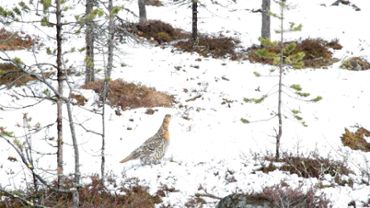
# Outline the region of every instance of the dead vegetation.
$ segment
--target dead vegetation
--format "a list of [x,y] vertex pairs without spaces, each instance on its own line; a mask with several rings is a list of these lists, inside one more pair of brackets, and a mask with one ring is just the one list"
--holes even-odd
[[29,35],[27,35],[11,32],[8,31],[3,28],[1,29],[0,30],[0,51],[17,50],[28,48],[29,48],[33,45],[34,41]]
[[[79,189],[80,203],[80,208],[88,208],[92,207],[101,208],[114,208],[118,207],[133,208],[154,208],[156,204],[162,202],[163,195],[158,194],[151,195],[148,191],[149,188],[142,186],[137,183],[131,183],[131,179],[126,181],[128,184],[117,185],[115,180],[111,177],[107,179],[108,183],[117,189],[113,192],[107,189],[101,182],[97,176],[90,176],[91,181],[83,186]],[[14,191],[10,193],[19,195],[31,202],[37,198],[42,199],[42,205],[48,207],[72,207],[72,198],[70,193],[59,193],[51,191],[48,189],[40,190],[35,194],[34,190],[20,191]],[[15,198],[8,194],[0,192],[0,208],[15,208],[28,207],[20,200]],[[64,182],[64,187],[72,187],[72,180],[69,179]]]
[[239,56],[235,51],[235,49],[240,42],[239,40],[230,37],[226,37],[220,36],[216,37],[201,35],[198,39],[194,45],[193,41],[189,39],[185,41],[181,41],[175,44],[175,47],[187,52],[196,52],[202,56],[206,57],[221,58],[230,58],[235,61]]
[[[294,41],[296,47],[292,53],[293,54],[300,52],[304,52],[305,55],[303,59],[304,64],[304,68],[319,68],[326,67],[338,61],[337,59],[333,58],[332,53],[330,49],[338,50],[342,48],[338,40],[327,41],[320,39],[305,39],[300,41]],[[267,64],[272,64],[273,60],[258,56],[256,52],[263,47],[259,45],[254,45],[248,49],[248,58],[251,62],[255,62]],[[279,44],[277,44],[276,47],[269,47],[267,52],[279,53],[281,48]],[[285,42],[284,45],[285,46],[293,42]]]
[[[173,28],[170,24],[157,20],[151,20],[144,24],[136,24],[122,25],[121,28],[128,28],[127,30],[132,33],[140,37],[143,37],[149,40],[161,45],[166,44],[171,44],[178,49],[182,51],[189,52],[195,52],[205,57],[222,58],[230,58],[233,60],[240,58],[242,55],[235,52],[235,48],[236,48],[240,41],[234,38],[221,36],[209,36],[200,34],[198,40],[194,45],[191,39],[191,34],[177,28]],[[123,34],[118,34],[119,36]]]
[[117,34],[119,36],[125,35],[125,31],[127,30],[128,32],[133,34],[139,37],[142,37],[150,41],[152,41],[158,44],[162,44],[171,42],[172,41],[182,39],[188,37],[190,37],[190,35],[180,29],[176,29],[171,26],[170,24],[163,22],[159,20],[150,20],[143,24],[135,23],[130,23],[123,25],[123,24],[118,27]]
[[163,3],[159,0],[145,0],[145,5],[152,6],[157,6],[155,7],[163,6]]
[[[20,70],[15,64],[9,63],[0,63],[0,85],[6,85],[7,88],[12,88],[10,87],[16,86],[17,87],[26,85],[29,81],[33,81],[37,79],[36,78]],[[42,73],[42,76],[46,77],[50,77],[53,73],[49,72],[44,72],[46,73]]]
[[322,179],[324,175],[329,175],[334,178],[334,180],[338,185],[343,185],[347,184],[351,186],[353,183],[352,179],[347,180],[343,180],[342,177],[344,175],[348,176],[351,173],[353,173],[343,162],[331,160],[327,158],[324,158],[313,153],[311,156],[294,156],[291,154],[287,154],[285,153],[277,162],[274,157],[270,156],[266,156],[265,160],[269,161],[268,165],[264,165],[258,170],[266,173],[277,170],[284,171],[289,173],[298,175],[299,177],[308,178],[313,178]]
[[345,129],[345,133],[342,134],[341,139],[342,142],[344,146],[346,146],[354,150],[358,150],[366,152],[369,152],[370,150],[370,143],[367,142],[365,138],[366,137],[370,138],[370,131],[363,127],[357,127],[357,130],[353,132],[352,132],[346,128]]
[[307,191],[303,191],[302,187],[294,188],[289,187],[289,185],[282,181],[281,183],[270,187],[266,187],[260,192],[248,194],[240,193],[235,193],[225,197],[217,204],[216,208],[246,207],[277,207],[275,208],[292,207],[301,208],[306,207],[325,208],[330,207],[330,202],[324,194],[318,194],[315,189],[311,188]]
[[272,207],[306,207],[325,208],[329,207],[330,201],[322,194],[317,196],[316,190],[312,188],[307,191],[308,192],[303,192],[301,188],[290,188],[287,184],[283,183],[270,187],[265,187],[261,193],[257,193],[250,195],[256,200],[265,200],[270,201]]
[[[121,80],[117,79],[109,82],[109,90],[107,99],[112,106],[119,106],[123,110],[144,107],[148,108],[159,107],[171,107],[174,102],[174,97],[165,93],[156,91],[154,88],[150,88],[143,85],[139,85],[125,82]],[[100,94],[103,88],[103,83],[102,79],[97,81],[91,82],[82,86],[82,88],[87,89],[91,89]]]
[[361,71],[370,69],[370,63],[365,59],[361,57],[351,57],[349,58],[344,60],[341,65],[340,67],[344,69],[355,71]]
[[85,104],[88,100],[82,95],[81,94],[77,94],[71,93],[70,96],[71,100],[72,98],[72,103],[80,106],[84,106]]

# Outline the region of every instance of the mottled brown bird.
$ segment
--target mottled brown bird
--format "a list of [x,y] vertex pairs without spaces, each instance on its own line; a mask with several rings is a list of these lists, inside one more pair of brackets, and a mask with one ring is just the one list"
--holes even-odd
[[168,130],[170,119],[171,121],[171,115],[167,114],[164,118],[161,126],[155,135],[154,135],[148,139],[140,146],[127,156],[127,157],[120,161],[120,163],[124,163],[128,161],[136,159],[140,159],[142,163],[146,165],[149,164],[157,164],[162,159],[165,154],[166,151],[169,144],[170,135]]

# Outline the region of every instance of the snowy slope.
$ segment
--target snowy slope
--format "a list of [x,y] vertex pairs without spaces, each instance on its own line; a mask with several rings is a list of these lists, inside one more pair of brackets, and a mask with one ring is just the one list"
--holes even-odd
[[[113,77],[136,83],[141,83],[173,95],[178,102],[173,108],[158,108],[158,112],[153,115],[144,114],[146,109],[125,110],[120,117],[109,106],[107,116],[107,171],[121,178],[137,177],[154,192],[163,184],[177,188],[178,192],[170,193],[164,201],[176,207],[184,207],[185,202],[194,194],[205,190],[217,196],[224,196],[239,190],[248,192],[260,190],[264,187],[276,184],[283,180],[293,187],[303,184],[307,187],[317,184],[317,179],[304,179],[277,171],[267,174],[260,173],[252,174],[260,162],[253,159],[256,154],[273,153],[275,146],[274,130],[277,126],[277,119],[269,119],[277,107],[277,94],[273,94],[261,104],[251,104],[243,102],[244,98],[258,97],[275,90],[277,82],[277,71],[271,72],[271,66],[251,63],[247,61],[233,61],[222,59],[203,58],[196,54],[173,52],[171,47],[160,48],[149,44],[141,45],[131,43],[118,45],[116,61]],[[370,109],[369,71],[357,72],[341,70],[339,62],[325,69],[288,70],[284,77],[284,85],[300,84],[304,90],[315,96],[320,96],[324,99],[317,103],[304,102],[287,96],[283,99],[284,112],[288,117],[284,122],[284,132],[282,140],[282,150],[289,152],[309,153],[313,151],[337,160],[347,160],[348,165],[358,174],[352,176],[355,182],[361,181],[360,171],[369,169],[370,154],[344,148],[339,139],[345,128],[358,124],[370,129],[368,113]],[[338,39],[344,47],[333,55],[341,60],[353,55],[370,59],[370,30],[359,24],[369,17],[370,3],[364,0],[352,1],[362,9],[358,13],[348,6],[330,7],[331,1],[319,0],[298,0],[293,2],[293,9],[287,12],[287,20],[303,24],[303,31],[287,34],[287,39],[313,38],[320,37],[327,40]],[[201,7],[199,28],[202,33],[222,34],[239,38],[243,47],[248,47],[257,42],[260,31],[260,14],[249,12],[260,7],[260,1],[240,0],[236,3],[226,2],[223,6],[206,3],[207,8]],[[118,162],[155,132],[166,112],[174,116],[170,126],[171,144],[163,162],[158,165],[142,167],[137,160],[123,165]],[[47,100],[37,105],[25,109],[0,111],[0,125],[19,136],[23,135],[22,118],[25,112],[32,118],[31,125],[54,123],[56,106]],[[81,171],[86,176],[100,172],[100,137],[77,127],[77,134],[81,149]],[[18,164],[7,160],[8,156],[16,156],[10,146],[0,139],[0,182],[2,186],[22,187],[24,171]],[[355,184],[353,188],[346,186],[340,186],[322,189],[335,207],[346,207],[351,200],[366,202],[370,197],[370,187],[363,184]],[[185,6],[172,5],[169,0],[164,7],[148,7],[148,18],[161,19],[185,30],[190,30],[190,9]],[[74,107],[75,120],[98,132],[101,128],[99,116],[79,107]],[[42,130],[32,137],[33,146],[42,153],[55,151],[44,139],[56,136],[54,127]],[[15,98],[12,91],[1,89],[0,94],[2,106],[20,106],[33,103],[32,98]],[[65,124],[66,144],[66,172],[73,172],[73,154],[68,128]],[[54,35],[52,30],[39,31],[29,26],[15,25],[14,30],[20,29],[38,35],[46,44],[54,42],[44,34]],[[77,52],[67,56],[69,63],[83,71],[83,54]],[[38,156],[39,167],[46,169],[54,169],[54,156]],[[89,101],[84,107],[95,110],[97,96],[92,91],[79,90]],[[35,61],[30,51],[18,51],[7,54],[22,57],[29,64]],[[292,109],[299,109],[308,127],[304,127],[289,114]],[[66,47],[83,47],[83,37],[66,39]],[[38,60],[53,63],[54,59],[42,50],[37,56]],[[75,87],[83,83],[83,77],[72,77]],[[136,2],[125,2],[125,7],[136,11]],[[206,207],[214,207],[216,200],[210,198]],[[44,87],[34,83],[35,90],[42,91]],[[202,98],[187,102],[186,100],[198,95]],[[243,124],[241,118],[247,118],[251,123]],[[224,99],[233,101],[228,105],[223,103]],[[256,77],[253,72],[258,72],[262,77]],[[273,20],[273,28],[278,23]],[[128,15],[121,11],[120,16]]]

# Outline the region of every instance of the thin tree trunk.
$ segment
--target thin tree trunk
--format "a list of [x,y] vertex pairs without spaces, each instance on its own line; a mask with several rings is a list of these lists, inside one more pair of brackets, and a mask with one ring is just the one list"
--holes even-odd
[[73,117],[70,101],[66,102],[67,110],[69,121],[69,125],[72,139],[72,143],[74,152],[74,161],[75,163],[74,172],[75,177],[74,178],[74,188],[72,191],[72,198],[73,204],[71,205],[75,208],[78,208],[80,199],[79,198],[80,180],[81,174],[80,169],[79,154],[79,150],[75,131]]
[[113,43],[114,37],[114,18],[112,14],[113,5],[113,1],[111,0],[109,0],[108,5],[109,14],[108,31],[108,38],[107,42],[108,52],[107,71],[107,75],[106,78],[110,79],[113,66],[113,51],[114,47]]
[[145,1],[146,0],[138,0],[139,14],[139,24],[143,24],[147,22],[146,8]]
[[108,9],[110,12],[109,16],[108,29],[108,38],[107,42],[108,50],[108,55],[107,68],[105,71],[105,76],[101,98],[102,98],[102,112],[101,116],[102,126],[102,136],[101,157],[101,180],[104,185],[105,179],[105,137],[106,133],[105,124],[105,105],[108,92],[109,88],[109,82],[111,78],[111,74],[113,67],[113,53],[114,47],[113,43],[114,35],[114,17],[111,12],[112,12],[113,6],[113,1],[109,0],[108,5]]
[[198,15],[197,17],[198,11],[198,0],[192,0],[192,37],[193,45],[195,44],[198,38],[198,30],[197,26],[198,22]]
[[[94,22],[91,20],[87,20],[86,25],[86,30],[85,39],[86,45],[85,70],[85,84],[89,82],[94,81],[95,77],[94,60]],[[85,10],[86,15],[88,15],[92,12],[94,5],[94,1],[96,0],[86,0],[86,12]]]
[[55,0],[56,6],[56,30],[57,52],[57,76],[58,88],[57,105],[57,177],[58,189],[61,186],[63,178],[63,111],[62,109],[63,105],[63,101],[60,96],[63,96],[63,83],[65,79],[65,75],[62,66],[62,30],[61,17],[60,0]]
[[271,39],[270,28],[270,8],[271,0],[262,0],[262,22],[261,33],[261,37],[267,39]]
[[278,115],[278,132],[276,136],[276,150],[275,159],[279,161],[280,155],[280,143],[283,132],[282,110],[282,86],[283,80],[282,82],[283,77],[284,67],[284,57],[283,50],[284,44],[283,46],[284,40],[284,12],[285,0],[281,0],[280,5],[280,56],[279,71],[279,75],[278,96],[278,112],[277,117]]

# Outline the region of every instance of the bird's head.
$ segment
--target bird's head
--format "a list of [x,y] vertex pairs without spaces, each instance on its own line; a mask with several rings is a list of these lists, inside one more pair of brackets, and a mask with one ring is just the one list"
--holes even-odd
[[163,121],[163,126],[166,130],[167,129],[171,120],[172,116],[170,114],[166,114]]
[[168,128],[171,118],[171,115],[170,114],[166,114],[164,118],[161,130],[163,135],[162,135],[165,140],[169,141],[170,137],[169,131]]

